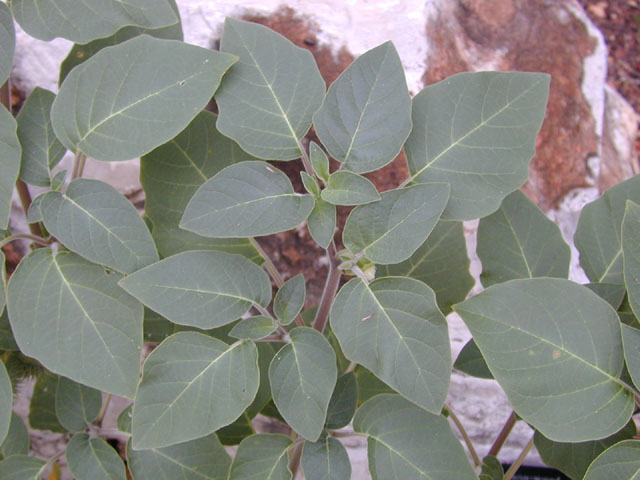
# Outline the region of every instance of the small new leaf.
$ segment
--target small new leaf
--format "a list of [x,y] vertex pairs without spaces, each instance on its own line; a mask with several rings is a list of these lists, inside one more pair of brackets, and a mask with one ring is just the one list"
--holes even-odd
[[342,205],[349,206],[366,204],[380,200],[381,198],[375,186],[366,178],[357,174],[345,170],[341,170],[330,175],[327,182],[327,188],[322,191],[321,195],[323,200],[334,205]]
[[305,279],[303,274],[299,274],[286,281],[278,291],[274,300],[274,312],[282,324],[290,324],[300,312],[304,305],[306,293]]

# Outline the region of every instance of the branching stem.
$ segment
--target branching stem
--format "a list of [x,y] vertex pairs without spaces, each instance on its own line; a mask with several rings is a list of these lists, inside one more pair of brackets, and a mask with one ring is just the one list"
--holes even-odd
[[481,465],[482,463],[478,455],[468,434],[459,419],[448,405],[445,405],[451,419],[456,426],[458,430],[462,436],[467,447],[473,460],[475,466]]
[[511,413],[490,449],[487,455],[496,457],[504,444],[508,436],[512,430],[517,420],[515,412],[512,411]]
[[339,264],[338,260],[336,258],[336,249],[335,244],[333,241],[327,250],[327,255],[329,259],[329,270],[315,319],[312,327],[320,332],[324,332],[332,303],[339,286],[341,275],[341,271],[337,268]]
[[503,478],[506,480],[511,480],[517,471],[524,461],[527,455],[533,446],[534,442],[533,436],[520,454],[505,474]]
[[17,233],[9,236],[1,241],[0,242],[0,248],[13,241],[22,239],[23,240],[28,240],[43,246],[47,246],[51,245],[51,241],[35,235],[24,233]]

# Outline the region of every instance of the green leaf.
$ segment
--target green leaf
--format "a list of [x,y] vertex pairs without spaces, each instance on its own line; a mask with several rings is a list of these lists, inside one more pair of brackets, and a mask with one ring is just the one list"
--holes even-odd
[[488,379],[493,379],[493,376],[488,367],[482,355],[475,342],[472,337],[464,346],[460,352],[454,364],[454,368],[474,377]]
[[521,192],[517,190],[505,198],[497,211],[490,215],[481,219],[478,226],[477,241],[477,254],[482,263],[482,273],[480,277],[482,284],[486,288],[494,284],[517,278],[548,277],[568,278],[571,253],[569,246],[565,243],[557,225],[546,217],[540,209]]
[[232,423],[216,431],[216,434],[220,440],[221,444],[227,446],[238,445],[243,439],[255,433],[251,421],[251,419],[246,410],[241,416]]
[[500,461],[494,456],[487,456],[483,458],[483,459],[480,477],[480,480],[503,480],[504,476],[504,471]]
[[619,383],[618,378],[623,366],[623,355],[618,317],[609,304],[588,289],[564,279],[548,278],[517,279],[493,286],[480,294],[454,307],[469,328],[492,374],[505,391],[512,407],[518,415],[548,438],[559,442],[580,442],[602,438],[618,431],[626,424],[633,410],[634,396]]
[[20,172],[20,178],[28,184],[45,187],[50,186],[50,169],[57,165],[62,158],[66,150],[56,137],[53,131],[50,114],[52,105],[56,94],[37,86],[27,98],[17,117],[17,135],[22,147],[22,152]]
[[217,125],[220,132],[238,142],[244,150],[259,158],[271,160],[291,160],[301,157],[299,141],[309,131],[313,113],[320,107],[325,91],[325,85],[314,59],[308,50],[297,47],[284,37],[262,25],[226,18],[220,47],[222,51],[237,55],[241,59],[229,72],[215,97],[220,112]]
[[637,389],[640,384],[640,330],[624,324],[621,325],[622,331],[622,337],[624,349],[624,355],[629,373]]
[[559,470],[574,480],[582,480],[589,466],[598,455],[611,446],[623,440],[631,439],[636,433],[636,427],[632,419],[622,430],[609,437],[599,440],[576,443],[566,443],[554,442],[548,439],[538,432],[535,433],[534,440],[534,444],[544,463]]
[[621,306],[626,294],[626,291],[624,285],[609,284],[603,283],[590,283],[584,285],[605,300],[616,310]]
[[6,291],[7,287],[6,268],[5,264],[6,260],[4,253],[4,251],[0,250],[0,314],[4,313],[6,302]]
[[228,471],[232,461],[214,433],[201,438],[167,447],[148,450],[132,450],[130,441],[127,446],[127,454],[128,464],[134,480],[171,480],[175,479],[188,480],[226,480]]
[[180,332],[166,339],[152,352],[144,363],[143,376],[137,391],[132,418],[132,447],[137,450],[163,447],[199,438],[233,422],[252,402],[257,392],[259,380],[258,355],[255,344],[250,341],[242,341],[230,346],[216,339],[194,332]]
[[426,285],[414,279],[397,277],[379,278],[368,285],[358,277],[344,285],[334,300],[330,317],[331,327],[348,359],[365,367],[396,391],[419,406],[431,412],[439,413],[443,407],[449,386],[451,367],[451,351],[446,321],[437,306],[434,292]]
[[86,44],[74,44],[67,56],[60,66],[60,73],[58,83],[60,85],[72,69],[90,58],[103,48],[116,45],[136,36],[146,34],[156,38],[182,41],[183,37],[182,26],[180,22],[179,13],[175,0],[167,0],[178,20],[178,22],[168,26],[155,29],[146,28],[130,25],[121,28],[111,36],[104,38],[98,38]]
[[369,435],[368,444],[369,469],[373,480],[409,480],[413,479],[448,480],[472,480],[477,478],[460,443],[454,435],[447,421],[443,416],[430,414],[397,395],[383,394],[370,399],[359,408],[354,420],[354,431]]
[[304,274],[298,274],[286,281],[279,289],[275,297],[273,306],[274,312],[278,319],[285,325],[291,323],[300,312],[305,303],[306,289]]
[[31,456],[23,455],[16,455],[7,458],[0,463],[0,477],[4,480],[40,480],[40,472],[46,464],[45,461]]
[[229,472],[228,480],[292,480],[292,474],[288,467],[287,451],[292,443],[288,437],[278,434],[257,434],[246,438],[241,442]]
[[12,332],[8,316],[8,313],[6,307],[0,316],[0,350],[13,351],[19,350]]
[[56,415],[61,425],[67,430],[71,432],[83,431],[88,425],[96,419],[100,411],[102,404],[102,396],[100,391],[77,383],[64,377],[58,377],[58,381],[55,398],[55,409]]
[[131,433],[131,425],[133,404],[129,404],[118,416],[116,422],[118,430],[125,433]]
[[71,0],[8,0],[15,19],[30,36],[46,41],[59,37],[65,38],[76,43],[86,43],[95,39],[110,36],[123,26],[134,25],[151,28],[156,28],[175,24],[179,20],[168,2],[155,0],[129,0],[125,2],[118,0],[85,0],[78,2]]
[[625,440],[610,447],[597,457],[595,461],[590,465],[584,477],[584,480],[617,479],[626,480],[638,480],[640,477],[640,441],[636,440]]
[[67,175],[67,170],[61,170],[56,173],[51,180],[51,190],[56,191],[61,191],[65,183]]
[[318,178],[320,178],[323,182],[327,182],[330,174],[329,171],[329,160],[326,154],[319,145],[312,141],[311,140],[309,147],[309,151],[310,159],[314,172]]
[[306,191],[313,196],[316,197],[320,196],[320,188],[317,182],[314,177],[308,174],[304,171],[301,171],[300,174],[303,185]]
[[15,455],[27,455],[29,451],[30,443],[29,433],[25,424],[21,417],[13,412],[11,415],[11,420],[8,433],[6,438],[0,446],[0,460]]
[[319,198],[315,200],[314,207],[307,220],[307,226],[312,237],[317,244],[323,248],[328,248],[334,235],[336,227],[336,207]]
[[11,422],[13,399],[13,391],[10,378],[5,367],[4,362],[0,361],[0,444],[4,441],[9,431],[9,427]]
[[5,3],[0,2],[0,84],[4,84],[9,77],[12,68],[15,50],[15,29],[11,12]]
[[77,480],[126,480],[125,467],[121,457],[112,446],[111,446],[103,439],[98,437],[94,438],[90,438],[88,434],[81,433],[73,436],[67,446],[65,454],[68,462],[69,469]]
[[409,258],[425,241],[435,226],[447,202],[449,187],[445,184],[418,184],[410,187],[383,192],[381,201],[357,207],[352,211],[347,219],[343,232],[343,244],[354,253],[364,252],[365,256],[374,263],[387,264],[399,263]]
[[157,261],[158,255],[151,235],[132,203],[110,185],[97,180],[79,178],[72,181],[64,194],[57,192],[47,192],[40,202],[40,210],[46,229],[72,251],[92,262],[104,265],[123,273],[131,273]]
[[387,393],[396,393],[390,387],[376,377],[375,375],[365,368],[360,365],[356,367],[354,374],[356,375],[358,386],[358,406],[359,406],[371,398],[377,395]]
[[633,312],[629,301],[628,294],[625,294],[622,302],[618,309],[618,313],[621,323],[640,329],[640,321],[636,317]]
[[337,429],[342,428],[349,424],[355,413],[358,399],[358,384],[354,372],[349,372],[341,375],[338,379],[330,400],[327,413],[326,428],[331,429]]
[[290,182],[284,173],[265,162],[255,161],[248,161],[232,165],[224,169],[206,182],[198,189],[188,204],[180,223],[180,227],[204,236],[218,238],[263,236],[293,229],[308,217],[314,205],[313,196],[296,194]]
[[50,249],[41,248],[25,256],[10,280],[8,290],[8,306],[11,325],[17,343],[24,354],[38,360],[48,369],[83,384],[110,393],[131,398],[138,384],[143,314],[142,305],[117,286],[122,275],[91,263],[70,252],[53,253]]
[[475,281],[469,272],[470,262],[467,255],[465,238],[462,222],[446,221],[439,221],[421,246],[406,261],[392,265],[379,265],[376,272],[378,276],[406,276],[419,280],[428,285],[434,290],[440,310],[445,314],[450,313],[453,304],[463,301],[473,286]]
[[7,229],[11,207],[13,189],[19,174],[21,157],[21,147],[17,135],[17,123],[13,116],[2,106],[0,106],[0,157],[2,161],[0,164],[0,230]]
[[631,201],[627,201],[623,219],[621,233],[623,260],[623,273],[624,281],[628,294],[630,306],[636,317],[640,316],[640,205],[636,204]]
[[325,423],[329,401],[337,379],[336,357],[332,347],[322,334],[310,327],[298,327],[290,331],[291,343],[284,346],[272,360],[269,370],[269,375],[273,399],[280,413],[290,427],[306,440],[315,441],[319,438]]
[[229,336],[239,339],[260,339],[265,337],[276,331],[277,325],[273,318],[262,315],[258,315],[241,320],[235,324],[231,331],[229,332]]
[[241,254],[255,261],[261,258],[248,239],[216,239],[206,238],[184,230],[178,227],[180,220],[189,201],[198,188],[206,181],[225,167],[234,163],[254,159],[240,149],[236,143],[220,134],[215,127],[216,115],[202,110],[178,136],[141,158],[141,168],[140,179],[145,191],[145,216],[152,226],[152,234],[161,256],[166,257],[187,250],[198,250],[211,249]]
[[119,282],[120,286],[147,306],[174,323],[202,328],[212,328],[227,324],[237,319],[247,312],[253,303],[267,307],[271,299],[271,283],[266,273],[258,266],[244,257],[219,251],[187,251],[164,259],[132,274]]
[[381,45],[363,54],[350,65],[330,87],[321,107],[314,116],[313,120],[316,133],[330,154],[339,161],[344,163],[346,168],[358,174],[376,170],[391,162],[399,153],[411,130],[411,102],[401,60],[392,42],[386,42]]
[[111,161],[126,160],[140,156],[171,139],[186,127],[202,108],[207,104],[225,72],[237,60],[232,56],[172,40],[163,40],[141,35],[113,47],[101,50],[91,58],[71,71],[62,84],[53,105],[51,115],[56,136],[71,151],[79,150],[96,160]]
[[412,111],[413,129],[405,145],[412,180],[416,182],[448,182],[451,187],[451,198],[443,214],[443,219],[469,220],[488,215],[498,208],[503,198],[521,186],[528,179],[528,167],[535,150],[535,141],[544,117],[549,90],[550,76],[546,74],[514,72],[477,72],[454,75],[440,82],[426,87],[414,98]]
[[624,284],[621,230],[627,199],[640,204],[640,174],[612,187],[608,190],[598,199],[585,206],[582,210],[574,238],[574,242],[580,254],[580,264],[591,281],[601,283]]
[[322,199],[329,203],[336,205],[358,205],[365,204],[380,200],[381,198],[376,188],[369,180],[364,177],[349,171],[342,170],[333,173],[329,176],[326,189],[321,192]]
[[255,417],[271,400],[271,388],[269,378],[269,367],[272,360],[276,353],[276,348],[272,345],[279,345],[265,342],[259,342],[256,344],[258,351],[258,365],[260,376],[258,391],[253,402],[246,411],[246,414],[251,418]]
[[351,464],[345,448],[340,441],[334,438],[326,436],[313,443],[305,441],[301,460],[301,464],[306,480],[343,480],[351,478]]
[[65,428],[60,424],[55,411],[55,400],[58,380],[57,376],[46,373],[37,378],[34,388],[30,404],[28,421],[31,428],[39,430],[49,430],[55,433],[66,433]]

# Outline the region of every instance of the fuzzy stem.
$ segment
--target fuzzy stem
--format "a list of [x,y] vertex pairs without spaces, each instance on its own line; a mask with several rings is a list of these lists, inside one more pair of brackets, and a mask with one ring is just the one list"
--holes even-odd
[[468,434],[459,419],[448,405],[445,405],[451,419],[456,426],[463,438],[465,443],[466,444],[471,455],[475,466],[481,465],[482,463],[476,451]]
[[301,142],[299,140],[298,143],[299,149],[301,153],[301,159],[306,173],[315,178],[315,174],[309,157]]
[[511,480],[517,471],[524,461],[527,455],[532,448],[534,443],[533,436],[522,451],[519,456],[504,475],[503,480]]
[[331,307],[335,296],[339,286],[341,275],[341,271],[337,268],[339,264],[336,258],[336,250],[335,243],[333,241],[327,250],[327,255],[329,259],[329,270],[318,309],[312,327],[322,333],[324,331]]
[[111,394],[107,394],[104,404],[96,420],[96,423],[101,427],[102,427],[102,423],[103,421],[110,403],[112,396]]
[[514,426],[517,420],[516,417],[515,412],[512,411],[511,413],[490,449],[487,455],[496,457],[501,449],[507,438]]
[[34,235],[25,233],[16,233],[18,234],[13,234],[4,239],[0,243],[0,248],[13,241],[21,239],[28,240],[43,246],[50,246],[51,242],[39,236]]
[[86,155],[82,152],[79,149],[75,156],[71,180],[81,177],[82,176],[86,161]]
[[275,265],[269,256],[264,250],[259,243],[254,237],[250,237],[249,239],[253,247],[257,250],[259,254],[264,260],[264,266],[276,285],[277,288],[279,288],[284,284],[284,280],[275,266]]

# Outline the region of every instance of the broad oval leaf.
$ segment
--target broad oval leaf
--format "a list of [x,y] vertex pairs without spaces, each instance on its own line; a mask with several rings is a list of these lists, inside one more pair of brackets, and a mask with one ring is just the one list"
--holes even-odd
[[179,135],[141,158],[140,180],[145,192],[145,219],[151,223],[152,234],[161,256],[166,257],[187,250],[200,250],[209,249],[241,254],[255,261],[259,259],[259,255],[248,239],[214,239],[203,237],[179,228],[180,220],[189,201],[198,188],[206,181],[225,167],[231,164],[254,159],[245,153],[235,142],[219,133],[215,127],[216,115],[202,110]]
[[275,297],[273,308],[275,314],[283,324],[290,324],[300,312],[304,305],[306,294],[306,288],[305,279],[303,274],[298,274],[286,281],[279,289]]
[[218,251],[188,251],[171,256],[134,273],[120,281],[120,286],[147,306],[172,322],[182,325],[188,325],[206,329],[221,326],[236,320],[249,310],[253,303],[267,307],[271,299],[271,283],[266,273],[259,266],[242,256]]
[[3,443],[9,431],[11,421],[13,401],[13,391],[10,378],[5,367],[4,362],[0,362],[0,444]]
[[259,315],[239,320],[231,330],[228,335],[231,337],[239,339],[260,339],[269,335],[276,330],[277,325],[273,318],[263,315]]
[[505,198],[497,211],[479,221],[477,237],[477,253],[482,263],[482,272],[480,278],[485,289],[494,284],[517,278],[549,277],[568,278],[571,253],[569,246],[565,243],[557,225],[546,217],[543,212],[520,191],[516,190]]
[[226,480],[228,471],[231,464],[231,459],[214,433],[201,438],[167,447],[148,450],[132,450],[130,441],[127,445],[127,455],[128,465],[134,480],[170,479],[193,480]]
[[625,440],[610,447],[597,457],[595,461],[590,465],[584,477],[584,480],[619,479],[622,480],[636,480],[640,479],[640,440]]
[[448,182],[451,187],[451,198],[443,214],[443,219],[469,220],[485,216],[496,210],[504,197],[518,188],[527,180],[529,163],[534,153],[536,136],[544,118],[551,76],[546,74],[514,72],[476,72],[458,74],[425,88],[414,98],[412,111],[413,129],[405,145],[412,182]]
[[15,50],[15,29],[11,12],[5,3],[0,2],[0,84],[4,84],[9,77],[12,68]]
[[337,379],[336,355],[330,344],[322,334],[310,327],[298,327],[290,331],[291,343],[283,347],[272,360],[269,370],[269,376],[273,400],[278,410],[289,426],[305,439],[314,442],[319,438],[325,423],[328,405]]
[[52,107],[51,115],[55,134],[66,147],[74,152],[79,150],[93,158],[104,161],[121,161],[141,156],[169,140],[182,131],[211,98],[225,72],[237,60],[233,56],[172,40],[157,39],[146,35],[141,35],[113,47],[105,48],[71,71],[62,84]]
[[46,187],[50,185],[50,171],[62,158],[66,150],[55,136],[51,123],[50,111],[55,97],[54,93],[40,87],[36,87],[27,98],[17,117],[17,134],[22,147],[22,152],[20,172],[20,178],[25,182],[33,185]]
[[55,394],[55,409],[56,415],[61,425],[67,430],[71,432],[75,432],[85,430],[90,423],[98,417],[102,404],[102,396],[101,391],[79,384],[62,376],[58,378],[58,382]]
[[614,309],[618,310],[621,306],[625,298],[626,292],[624,285],[601,283],[589,283],[584,285],[609,303]]
[[624,354],[627,368],[632,379],[637,389],[640,384],[640,330],[622,323],[622,337],[624,349]]
[[228,480],[292,480],[292,475],[288,465],[287,451],[293,443],[288,437],[278,434],[258,434],[247,437],[241,442],[229,472]]
[[470,262],[467,254],[465,237],[462,222],[450,221],[439,221],[422,245],[405,261],[397,264],[377,266],[376,272],[378,276],[407,276],[423,282],[430,286],[435,292],[439,308],[445,315],[450,313],[452,305],[464,300],[473,286],[475,281],[469,272]]
[[279,170],[265,162],[255,161],[246,161],[229,166],[201,185],[189,202],[180,223],[180,227],[207,237],[219,238],[263,236],[293,229],[308,217],[314,205],[313,196],[296,194],[287,176]]
[[574,480],[582,480],[589,466],[598,455],[611,446],[621,441],[630,439],[637,434],[637,430],[635,424],[632,419],[622,430],[609,437],[599,440],[575,443],[568,443],[554,442],[548,439],[537,431],[534,436],[534,443],[537,450],[545,464],[559,470]]
[[350,360],[364,366],[400,394],[430,412],[439,413],[443,407],[449,387],[451,367],[451,352],[446,320],[438,308],[434,292],[425,284],[414,279],[398,277],[388,277],[375,280],[368,285],[359,278],[353,279],[343,286],[334,301],[330,316],[331,328],[339,341],[345,356]]
[[21,148],[17,134],[17,124],[12,114],[8,112],[6,108],[0,105],[0,157],[2,161],[0,164],[0,230],[5,230],[8,226],[13,190],[19,174],[21,158]]
[[618,317],[609,304],[588,289],[567,280],[552,278],[515,279],[490,287],[482,293],[454,307],[467,325],[492,374],[505,391],[515,412],[549,439],[562,442],[579,442],[603,438],[620,430],[627,422],[633,410],[634,401],[632,393],[620,384],[618,378],[623,366],[623,355]]
[[336,229],[337,216],[336,207],[319,198],[315,200],[315,204],[307,220],[307,225],[310,233],[315,242],[320,246],[326,249],[330,244]]
[[624,284],[623,271],[622,236],[622,226],[627,200],[640,204],[640,175],[636,175],[630,179],[616,185],[607,190],[600,198],[586,205],[582,210],[574,238],[574,242],[580,254],[580,264],[591,281],[599,283]]
[[421,184],[384,192],[380,201],[357,207],[352,211],[347,219],[343,232],[343,244],[354,253],[364,252],[365,256],[374,263],[387,264],[399,263],[409,258],[423,243],[432,231],[446,206],[449,194],[449,186],[441,183]]
[[78,480],[126,480],[125,466],[120,456],[115,449],[100,437],[90,438],[88,434],[82,433],[73,436],[67,446],[65,453],[69,468],[74,477]]
[[30,443],[29,433],[23,419],[15,413],[12,413],[11,420],[8,433],[4,441],[0,446],[0,459],[7,458],[16,455],[27,455],[29,451]]
[[351,478],[351,464],[345,448],[340,441],[332,437],[326,436],[313,443],[305,441],[303,449],[301,464],[306,480],[347,480]]
[[359,408],[354,420],[354,431],[368,435],[368,448],[369,470],[374,480],[477,480],[477,476],[473,470],[460,443],[453,433],[446,419],[442,416],[428,413],[398,395],[384,394],[373,397]]
[[355,374],[354,372],[348,372],[339,377],[331,397],[327,413],[326,428],[331,429],[337,429],[342,428],[349,424],[352,419],[356,409],[358,400],[358,386]]
[[259,24],[226,18],[220,47],[222,51],[237,55],[241,60],[231,68],[215,97],[219,109],[218,128],[223,134],[236,140],[244,150],[259,158],[270,160],[291,160],[301,157],[299,141],[309,130],[314,112],[320,107],[325,91],[325,84],[312,55],[308,50],[297,47],[277,33]]
[[46,464],[44,460],[31,456],[23,455],[16,455],[9,457],[0,462],[0,477],[4,480],[40,480],[40,475],[41,471]]
[[39,430],[48,430],[55,433],[67,433],[66,429],[60,424],[55,411],[55,402],[58,380],[58,376],[46,372],[38,376],[33,391],[29,407],[28,423],[31,428]]
[[23,353],[38,360],[48,369],[85,385],[128,398],[133,398],[139,376],[143,312],[142,305],[116,285],[122,276],[115,272],[107,272],[103,267],[93,264],[70,252],[53,253],[50,249],[41,248],[31,253],[23,259],[9,281],[8,296],[9,317],[15,338]]
[[97,180],[79,178],[72,181],[64,193],[56,192],[46,193],[40,202],[40,210],[46,229],[72,251],[92,262],[104,265],[123,273],[131,273],[157,261],[158,255],[151,235],[132,203],[110,185]]
[[84,0],[80,2],[73,0],[9,0],[12,12],[16,20],[29,35],[44,41],[48,41],[60,36],[76,43],[86,43],[95,39],[110,36],[123,26],[134,25],[151,28],[156,28],[175,24],[179,20],[167,1],[147,0],[129,0],[125,3],[121,0]]
[[326,189],[322,190],[321,195],[322,199],[329,203],[336,205],[344,205],[348,206],[365,204],[380,200],[381,198],[376,188],[367,178],[346,170],[343,170],[335,172],[329,176]]
[[627,201],[623,220],[621,233],[623,260],[623,272],[624,282],[628,293],[628,297],[631,308],[637,318],[640,316],[640,205],[636,204],[631,201]]
[[411,130],[411,102],[401,61],[393,43],[389,41],[361,55],[346,69],[330,87],[321,107],[313,117],[314,128],[318,136],[331,155],[339,161],[344,163],[346,168],[357,173],[363,173],[379,169],[393,160],[400,151]]
[[205,436],[234,421],[252,402],[256,394],[259,382],[258,355],[255,344],[250,341],[241,341],[230,346],[219,340],[196,332],[180,332],[166,339],[150,354],[144,364],[142,379],[137,390],[132,419],[132,447],[136,450],[158,448],[172,445]]

